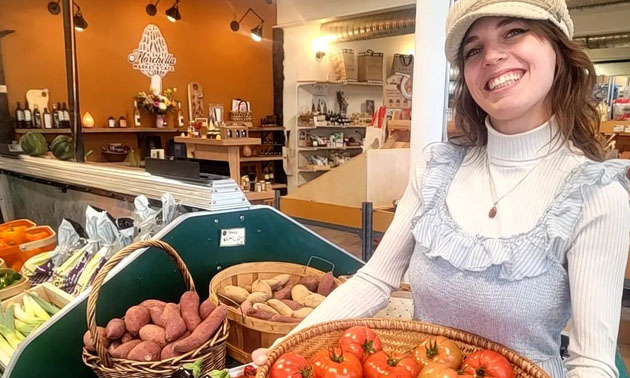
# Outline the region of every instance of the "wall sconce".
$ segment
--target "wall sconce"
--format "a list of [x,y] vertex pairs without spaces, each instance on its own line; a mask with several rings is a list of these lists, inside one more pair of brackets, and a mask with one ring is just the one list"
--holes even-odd
[[146,13],[150,16],[155,16],[157,13],[157,5],[159,4],[160,0],[157,0],[154,5],[153,2],[150,2],[145,8]]
[[[84,30],[89,26],[82,14],[80,6],[75,2],[72,3],[77,9],[73,17],[73,21],[75,30],[80,32]],[[61,11],[61,7],[59,4],[61,0],[53,1],[48,3],[47,8],[50,13],[54,15],[58,15]]]
[[179,4],[180,0],[176,0],[174,5],[170,8],[166,10],[167,19],[172,22],[175,22],[181,20],[181,14],[179,10]]
[[329,43],[334,42],[337,38],[333,35],[327,35],[325,36],[321,36],[314,39],[312,43],[312,49],[315,53],[315,58],[316,56],[317,61],[321,61],[329,50]]
[[251,37],[254,41],[258,42],[262,42],[263,33],[263,29],[264,19],[250,7],[243,16],[238,21],[234,20],[230,23],[230,27],[232,31],[237,32],[240,28],[240,24],[243,20],[250,12],[254,14],[260,21],[258,25],[251,30]]

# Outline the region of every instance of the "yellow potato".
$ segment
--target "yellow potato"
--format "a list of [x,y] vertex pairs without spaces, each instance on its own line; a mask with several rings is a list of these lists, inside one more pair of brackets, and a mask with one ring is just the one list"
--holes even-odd
[[246,290],[237,286],[227,286],[222,289],[222,294],[226,297],[230,299],[239,304],[243,303],[247,298],[249,294]]
[[312,292],[309,290],[303,285],[297,285],[292,288],[291,292],[293,301],[294,301],[302,305],[305,305],[305,300]]
[[303,319],[307,317],[313,310],[312,308],[306,307],[304,308],[293,312],[292,317],[300,319]]
[[276,299],[271,299],[267,301],[268,305],[277,311],[280,315],[284,316],[291,317],[293,313],[293,310],[287,305],[281,301]]

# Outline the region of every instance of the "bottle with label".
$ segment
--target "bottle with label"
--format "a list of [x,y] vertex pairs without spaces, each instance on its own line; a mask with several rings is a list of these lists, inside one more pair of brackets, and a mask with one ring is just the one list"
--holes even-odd
[[17,128],[19,129],[24,128],[24,111],[21,107],[20,102],[17,102],[17,106],[15,111],[16,127]]
[[40,111],[37,104],[34,105],[33,116],[33,127],[37,129],[41,129],[42,127],[42,120]]
[[125,117],[121,115],[119,118],[118,122],[118,126],[121,128],[127,128],[127,121]]
[[58,129],[61,127],[61,119],[62,115],[59,113],[61,113],[58,109],[56,104],[53,104],[52,118],[53,122],[53,128]]
[[275,170],[273,166],[271,166],[270,168],[269,177],[270,175],[268,182],[269,180],[272,184],[273,183],[275,182],[274,171]]
[[64,122],[62,122],[62,127],[65,128],[71,128],[70,120],[70,116],[69,111],[65,102],[64,102],[62,106],[62,110],[63,114]]
[[138,109],[137,101],[134,101],[134,127],[141,127],[141,120],[140,113]]
[[32,113],[28,105],[26,105],[24,111],[24,127],[28,129],[34,128],[33,127],[33,120]]
[[115,128],[116,126],[116,121],[114,117],[112,116],[111,115],[108,119],[108,127],[111,128]]
[[178,108],[177,118],[178,120],[178,127],[181,128],[185,126],[184,122],[184,118],[181,105],[181,101],[179,101],[177,102]]
[[49,112],[47,106],[45,109],[44,107],[43,120],[43,128],[46,129],[52,129],[53,127],[53,121],[52,116]]
[[269,171],[269,167],[265,167],[264,172],[264,181],[269,181],[270,179]]

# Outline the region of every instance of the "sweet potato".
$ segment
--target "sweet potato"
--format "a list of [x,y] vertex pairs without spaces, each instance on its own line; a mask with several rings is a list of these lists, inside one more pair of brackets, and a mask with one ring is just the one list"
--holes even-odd
[[213,301],[209,298],[202,302],[199,309],[199,313],[202,320],[203,320],[209,315],[213,312],[216,307],[216,305],[212,302]]
[[253,308],[258,311],[263,311],[273,313],[277,315],[279,315],[281,314],[272,307],[264,303],[257,303],[253,305]]
[[269,284],[268,284],[262,280],[256,280],[252,285],[252,291],[254,292],[258,292],[267,294],[271,299],[271,297],[273,293],[272,289]]
[[250,293],[246,290],[237,286],[232,286],[230,285],[225,287],[221,290],[221,294],[233,301],[239,304],[245,301]]
[[165,337],[167,342],[171,342],[176,340],[180,337],[186,332],[187,328],[178,308],[175,304],[169,302],[166,306],[162,315],[162,319],[165,325]]
[[128,333],[125,333],[121,339],[121,343],[123,344],[128,342],[134,340],[134,336]]
[[292,300],[286,299],[281,301],[294,311],[300,310],[300,309],[304,308],[304,306]]
[[107,349],[111,353],[119,346],[121,345],[121,342],[117,340],[113,341],[112,341]]
[[118,318],[112,318],[108,323],[106,327],[106,332],[107,338],[113,340],[121,338],[125,333],[126,329],[125,322]]
[[274,316],[278,315],[277,314],[270,312],[258,310],[256,310],[252,308],[248,312],[248,316],[263,320],[271,320]]
[[149,307],[149,311],[152,323],[163,328],[165,327],[164,321],[162,317],[163,311],[165,307],[161,308],[157,306],[152,306],[154,307]]
[[324,274],[321,279],[318,286],[317,293],[326,297],[327,296],[334,290],[334,285],[335,285],[333,273],[331,272]]
[[298,283],[306,287],[309,291],[313,292],[317,292],[318,287],[319,283],[319,279],[317,277],[309,276],[305,276],[307,277],[302,277]]
[[277,290],[282,287],[290,280],[291,276],[287,274],[281,274],[283,275],[278,275],[270,279],[263,280],[263,282],[267,283],[271,288],[273,290]]
[[250,284],[243,287],[249,294],[250,293],[252,292],[252,285]]
[[161,356],[161,360],[163,360],[171,358],[180,356],[183,353],[179,353],[174,350],[174,346],[176,342],[190,335],[190,331],[186,331],[183,336],[179,339],[175,341],[170,343],[163,348],[162,347]]
[[127,311],[124,319],[126,330],[132,335],[136,336],[144,325],[149,324],[151,320],[149,311],[145,307],[139,306],[131,306]]
[[192,332],[201,322],[199,311],[200,299],[197,293],[193,291],[187,291],[181,296],[180,301],[180,307],[181,315],[185,323],[188,330]]
[[290,307],[281,301],[276,299],[269,299],[271,300],[267,301],[267,305],[268,305],[281,315],[286,317],[290,317],[292,315],[293,311]]
[[143,327],[139,333],[141,341],[151,341],[156,343],[162,348],[167,345],[166,339],[165,332],[164,328],[152,324],[148,324]]
[[315,293],[313,293],[309,295],[304,299],[304,305],[307,307],[315,308],[319,306],[326,298],[325,296]]
[[174,350],[179,353],[185,353],[199,347],[208,341],[211,337],[221,326],[227,315],[228,310],[226,305],[221,305],[214,310],[191,334],[191,335],[177,342],[174,347]]
[[251,311],[253,308],[253,304],[249,301],[247,300],[241,304],[240,308],[243,315],[248,315],[249,311]]
[[[95,351],[94,342],[90,331],[89,329],[84,333],[83,338],[83,342],[85,347],[90,351],[94,352]],[[101,338],[106,348],[110,345],[110,340],[106,338],[106,332],[105,328],[101,327],[97,327],[97,332]]]
[[134,346],[127,355],[127,359],[130,360],[146,362],[153,361],[157,361],[160,359],[161,349],[159,345],[151,341],[143,341]]
[[307,317],[313,310],[314,309],[307,307],[305,307],[301,309],[293,312],[292,317],[300,319],[303,319]]
[[167,303],[160,300],[152,299],[148,299],[140,303],[140,306],[144,307],[148,309],[151,307],[157,307],[163,310]]
[[132,340],[122,344],[111,352],[112,356],[115,358],[126,359],[130,351],[136,346],[142,342],[141,340]]
[[260,303],[264,303],[270,299],[271,297],[269,294],[260,292],[254,292],[249,295],[246,300],[252,303],[253,304]]
[[292,281],[288,281],[283,287],[278,290],[274,292],[273,297],[275,299],[281,300],[286,299],[290,299],[291,297],[291,291],[294,285]]
[[302,319],[295,318],[279,315],[274,315],[271,319],[271,321],[287,323],[297,323],[301,322]]
[[292,296],[292,299],[296,302],[302,305],[305,305],[305,301],[306,297],[313,293],[305,286],[300,284],[299,284],[295,286],[294,286],[291,292]]

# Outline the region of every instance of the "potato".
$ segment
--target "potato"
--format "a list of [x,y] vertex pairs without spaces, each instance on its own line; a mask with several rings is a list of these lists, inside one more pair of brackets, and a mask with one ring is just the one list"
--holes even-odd
[[320,281],[317,277],[309,276],[305,276],[307,277],[302,277],[302,279],[300,279],[299,284],[303,285],[309,290],[313,292],[316,292],[318,288],[319,282]]
[[130,350],[127,356],[128,360],[140,361],[142,362],[157,361],[160,359],[161,349],[159,345],[151,341],[142,341]]
[[283,300],[280,300],[294,311],[304,308],[304,306],[292,300],[287,299]]
[[278,315],[274,315],[271,319],[271,321],[287,323],[297,323],[301,322],[302,319],[295,318],[284,316]]
[[216,307],[216,305],[212,302],[211,298],[209,298],[204,301],[201,304],[199,309],[199,313],[202,320],[203,320],[209,315],[213,312]]
[[258,319],[270,321],[274,316],[277,316],[277,314],[265,311],[262,311],[256,310],[252,308],[248,313],[248,316],[250,316]]
[[201,319],[199,313],[200,298],[196,292],[192,291],[187,291],[181,296],[180,301],[180,305],[181,317],[183,318],[187,328],[191,332],[201,323]]
[[262,280],[256,280],[252,285],[252,291],[255,292],[259,292],[263,293],[268,294],[271,299],[273,292],[269,284],[268,284]]
[[[92,336],[90,331],[89,329],[84,333],[83,338],[83,342],[85,347],[90,351],[95,352],[94,342],[92,338]],[[97,333],[98,333],[106,348],[110,345],[110,340],[106,338],[106,332],[105,328],[101,327],[97,327]]]
[[111,353],[114,358],[126,359],[130,351],[136,346],[142,342],[142,340],[132,340],[122,344],[111,352]]
[[113,340],[121,338],[125,334],[126,328],[125,323],[122,319],[116,318],[112,318],[108,323],[106,327],[106,332],[107,338]]
[[274,277],[270,279],[263,280],[263,282],[267,283],[271,288],[273,290],[277,290],[282,287],[290,280],[291,276],[287,274],[283,274]]
[[165,337],[167,342],[171,342],[178,339],[186,332],[187,328],[178,308],[175,304],[169,302],[166,306],[162,315],[162,318],[165,325]]
[[246,300],[252,303],[252,304],[259,303],[264,303],[268,301],[271,297],[270,295],[265,293],[259,292],[254,292],[248,296]]
[[266,303],[275,310],[281,315],[286,317],[290,317],[292,314],[294,310],[293,310],[287,305],[281,301],[276,299],[271,299]]
[[293,312],[292,317],[300,319],[303,319],[307,317],[313,310],[314,309],[307,307],[305,307],[301,309]]
[[309,295],[304,299],[304,305],[307,307],[315,308],[319,306],[326,298],[325,296],[315,293],[313,293]]
[[152,299],[148,299],[140,303],[140,306],[144,307],[148,309],[151,307],[158,307],[162,310],[163,310],[167,303],[160,300]]
[[185,353],[200,347],[209,340],[212,336],[222,325],[227,315],[228,311],[227,306],[221,305],[214,310],[189,336],[177,342],[174,347],[174,350],[179,353]]
[[113,341],[112,341],[107,349],[111,353],[119,346],[121,345],[121,342],[117,340]]
[[253,308],[258,311],[263,311],[272,313],[278,315],[280,315],[281,314],[272,307],[266,304],[262,303],[257,303],[253,305]]
[[240,308],[242,315],[248,315],[248,314],[252,309],[253,311],[253,304],[248,300],[247,300],[241,304]]
[[162,348],[167,345],[165,333],[165,329],[156,325],[148,324],[143,327],[139,333],[141,341],[151,341],[156,343]]
[[299,284],[292,288],[291,295],[292,293],[292,299],[296,302],[302,305],[305,305],[305,300],[308,295],[312,294],[312,292],[308,290],[306,286]]
[[136,336],[144,325],[149,324],[151,319],[149,311],[145,307],[139,306],[131,306],[127,311],[124,319],[126,330],[132,335]]
[[220,292],[226,297],[240,305],[240,304],[246,300],[249,293],[244,289],[237,286],[225,286]]
[[250,284],[243,287],[243,288],[249,292],[247,293],[251,293],[252,291],[252,285]]
[[275,299],[281,300],[286,299],[290,299],[291,297],[291,291],[294,285],[292,281],[288,281],[283,287],[278,290],[274,292],[273,297]]
[[125,333],[121,339],[121,343],[123,344],[128,342],[134,340],[134,336],[128,333]]
[[331,272],[324,274],[321,279],[318,286],[317,293],[326,297],[327,296],[334,290],[335,286],[334,276],[333,276],[332,272]]
[[164,328],[165,325],[162,317],[163,311],[165,307],[159,308],[161,307],[155,306],[153,307],[148,307],[152,323],[156,325]]
[[177,352],[174,350],[174,346],[178,341],[183,339],[187,337],[192,333],[188,331],[186,331],[179,339],[168,344],[163,348],[162,347],[161,356],[161,360],[169,359],[170,358],[177,357],[182,355],[182,353]]

